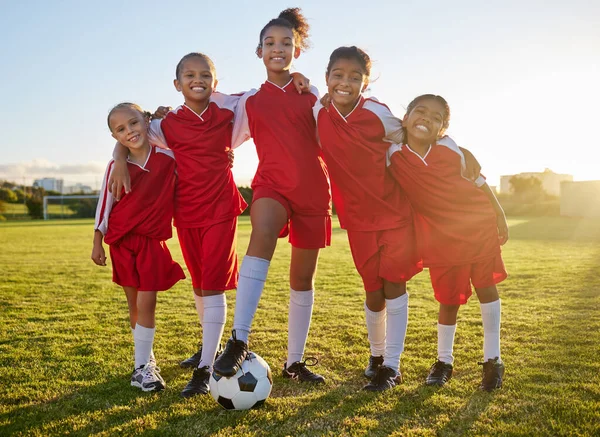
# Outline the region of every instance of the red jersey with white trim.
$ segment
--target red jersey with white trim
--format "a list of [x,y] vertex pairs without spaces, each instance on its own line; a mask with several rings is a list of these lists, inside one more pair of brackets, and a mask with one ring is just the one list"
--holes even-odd
[[131,192],[122,196],[120,201],[116,202],[107,185],[114,163],[112,159],[108,164],[100,193],[96,214],[95,228],[103,233],[105,242],[110,245],[118,243],[123,237],[129,234],[135,234],[163,241],[172,237],[172,223],[174,208],[174,194],[176,182],[175,161],[172,152],[152,146],[146,162],[143,166],[131,162],[127,164],[131,181]]
[[401,121],[393,115],[387,106],[375,100],[361,97],[354,109],[345,117],[338,110],[332,102],[327,110],[318,101],[314,107],[314,115],[317,122],[319,139],[330,176],[333,201],[342,228],[355,231],[374,231],[398,228],[412,221],[412,213],[410,205],[403,191],[386,169],[386,153],[391,143],[383,140],[387,135],[401,129]]
[[240,97],[214,92],[206,109],[199,115],[184,105],[168,113],[166,117],[159,122],[154,121],[151,125],[152,133],[161,138],[161,130],[167,145],[174,153],[177,162],[178,182],[176,190],[175,223],[176,227],[202,227],[228,220],[241,214],[247,206],[234,181],[227,152],[231,147],[234,112]]
[[262,186],[271,188],[289,200],[295,212],[306,215],[330,215],[330,195],[327,169],[320,155],[321,151],[316,138],[316,126],[311,110],[318,97],[317,89],[311,86],[311,93],[299,94],[291,81],[286,86],[280,87],[268,81],[263,84],[259,90],[251,90],[243,95],[237,109],[233,137],[233,147],[237,147],[251,137],[255,143],[259,161],[258,167],[251,188]]
[[473,263],[500,254],[496,215],[492,204],[480,186],[486,181],[481,176],[475,184],[461,175],[465,168],[463,153],[450,138],[444,137],[438,144],[431,146],[424,158],[405,145],[392,145],[388,153],[390,163],[389,170],[397,182],[402,186],[414,209],[418,244],[425,266],[449,266]]

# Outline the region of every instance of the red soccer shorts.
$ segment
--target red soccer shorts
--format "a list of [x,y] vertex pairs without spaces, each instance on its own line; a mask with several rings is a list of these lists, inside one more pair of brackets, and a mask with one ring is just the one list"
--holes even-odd
[[434,291],[435,299],[439,302],[446,305],[461,305],[466,304],[472,293],[471,283],[475,288],[483,288],[490,287],[501,282],[508,277],[501,255],[499,255],[470,264],[455,266],[435,266],[429,268],[431,281]]
[[348,238],[354,262],[357,270],[363,280],[365,291],[371,292],[383,289],[383,280],[396,283],[406,282],[422,270],[422,263],[417,254],[415,236],[413,224],[393,229],[377,231],[348,231]]
[[185,262],[192,278],[193,287],[197,289],[219,291],[234,289],[237,287],[238,273],[238,261],[236,252],[237,234],[237,217],[226,221],[199,228],[177,228],[178,237]]
[[253,192],[253,201],[263,198],[271,198],[281,204],[286,210],[288,217],[288,221],[279,233],[279,238],[283,238],[289,235],[289,242],[295,247],[302,249],[318,249],[330,246],[332,229],[331,220],[331,215],[325,210],[323,214],[307,215],[294,211],[293,207],[290,201],[279,193],[271,188],[263,186],[258,186]]
[[118,244],[110,246],[110,253],[113,269],[113,281],[122,287],[134,287],[141,291],[161,291],[168,290],[180,280],[185,279],[184,273],[180,265],[172,259],[170,252],[165,242],[138,235],[126,235]]

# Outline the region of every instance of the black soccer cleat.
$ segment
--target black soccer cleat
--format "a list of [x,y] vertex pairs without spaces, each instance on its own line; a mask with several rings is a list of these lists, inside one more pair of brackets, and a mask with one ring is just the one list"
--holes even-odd
[[503,378],[505,369],[503,362],[497,357],[496,358],[487,360],[486,362],[479,362],[478,364],[483,366],[483,374],[482,381],[479,387],[482,390],[490,392],[495,389],[498,389],[502,387]]
[[208,365],[203,367],[193,370],[193,374],[191,379],[182,391],[181,393],[181,397],[188,398],[193,396],[206,394],[210,391],[209,384],[210,373]]
[[190,357],[179,363],[180,367],[185,368],[192,368],[196,369],[198,366],[200,362],[202,353],[202,346],[201,344],[197,352],[195,353]]
[[382,365],[384,360],[383,356],[373,356],[371,355],[369,359],[369,363],[367,367],[364,372],[365,377],[372,379],[375,375],[377,373],[377,369]]
[[377,392],[385,391],[394,387],[398,384],[402,382],[402,378],[401,373],[396,371],[390,367],[381,365],[377,369],[376,373],[368,384],[363,387],[363,390]]
[[442,386],[446,384],[452,377],[453,371],[453,365],[448,363],[443,362],[438,359],[432,366],[426,379],[426,385],[431,385]]
[[248,353],[248,347],[246,343],[240,340],[237,340],[235,330],[232,330],[232,337],[228,340],[224,351],[215,361],[213,366],[214,372],[221,376],[230,377],[234,376],[240,368]]
[[307,357],[303,362],[298,361],[294,363],[287,367],[287,363],[284,364],[283,375],[284,378],[292,379],[301,382],[320,383],[324,383],[325,381],[324,377],[309,370],[306,366],[314,366],[318,363],[318,359],[313,357]]
[[[201,344],[198,351],[188,358],[180,363],[180,367],[185,368],[191,368],[195,369],[199,366],[201,359],[203,349]],[[216,357],[219,357],[222,352],[221,344],[219,344],[218,349],[216,353]]]

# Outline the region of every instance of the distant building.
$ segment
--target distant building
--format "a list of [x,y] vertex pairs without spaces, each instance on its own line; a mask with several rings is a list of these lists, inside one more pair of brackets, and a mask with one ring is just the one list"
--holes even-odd
[[561,183],[560,206],[560,213],[562,216],[575,217],[600,218],[600,181],[579,181],[575,182],[571,181]]
[[63,183],[64,183],[63,179],[49,178],[45,178],[39,179],[34,180],[33,187],[40,187],[47,191],[55,191],[61,193],[63,192]]
[[64,187],[63,195],[64,194],[72,194],[76,193],[81,194],[93,194],[93,191],[91,187],[80,183],[76,183],[75,185],[69,186]]
[[549,169],[545,169],[544,172],[528,172],[515,175],[500,176],[500,193],[504,194],[508,194],[512,192],[512,188],[509,180],[514,176],[517,176],[523,178],[530,178],[532,177],[538,179],[542,182],[542,187],[546,193],[555,196],[561,196],[561,182],[573,182],[573,176],[566,174],[558,174]]

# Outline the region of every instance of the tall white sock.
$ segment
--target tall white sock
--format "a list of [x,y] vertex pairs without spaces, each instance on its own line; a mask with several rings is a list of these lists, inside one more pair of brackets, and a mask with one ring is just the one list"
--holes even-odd
[[214,362],[216,353],[222,336],[224,327],[226,320],[226,296],[224,293],[219,295],[209,296],[204,297],[204,319],[202,338],[202,350],[201,359],[198,368],[206,366],[211,370]]
[[501,302],[499,298],[497,301],[480,304],[484,333],[484,343],[483,347],[484,357],[484,361],[498,357],[500,360],[500,335],[501,313]]
[[[152,348],[150,355],[150,361],[156,361],[154,353]],[[134,346],[135,344],[135,328],[131,328],[132,335],[134,342]],[[136,368],[138,367],[140,366],[136,366]]]
[[400,357],[404,349],[408,320],[408,300],[409,296],[406,292],[404,295],[394,299],[386,299],[387,324],[386,329],[386,345],[383,365],[399,371]]
[[240,275],[236,295],[236,303],[235,307],[233,328],[236,332],[237,339],[247,343],[252,323],[266,280],[270,262],[264,259],[250,256],[245,256],[240,267]]
[[314,290],[302,291],[296,291],[290,288],[289,316],[288,323],[288,351],[287,364],[288,366],[302,359],[307,339],[310,326],[314,301]]
[[453,355],[453,351],[454,339],[457,325],[443,325],[438,323],[437,327],[438,331],[438,360],[448,364],[453,364],[454,359]]
[[135,368],[137,368],[148,363],[150,359],[153,343],[155,332],[155,328],[149,328],[136,324],[134,335],[135,355]]
[[193,296],[194,294],[195,305],[201,326],[203,326],[204,309],[203,296],[198,296],[194,291]]
[[377,312],[370,310],[365,302],[364,306],[367,330],[370,347],[371,355],[377,357],[384,356],[386,343],[386,328],[387,312],[384,310]]

